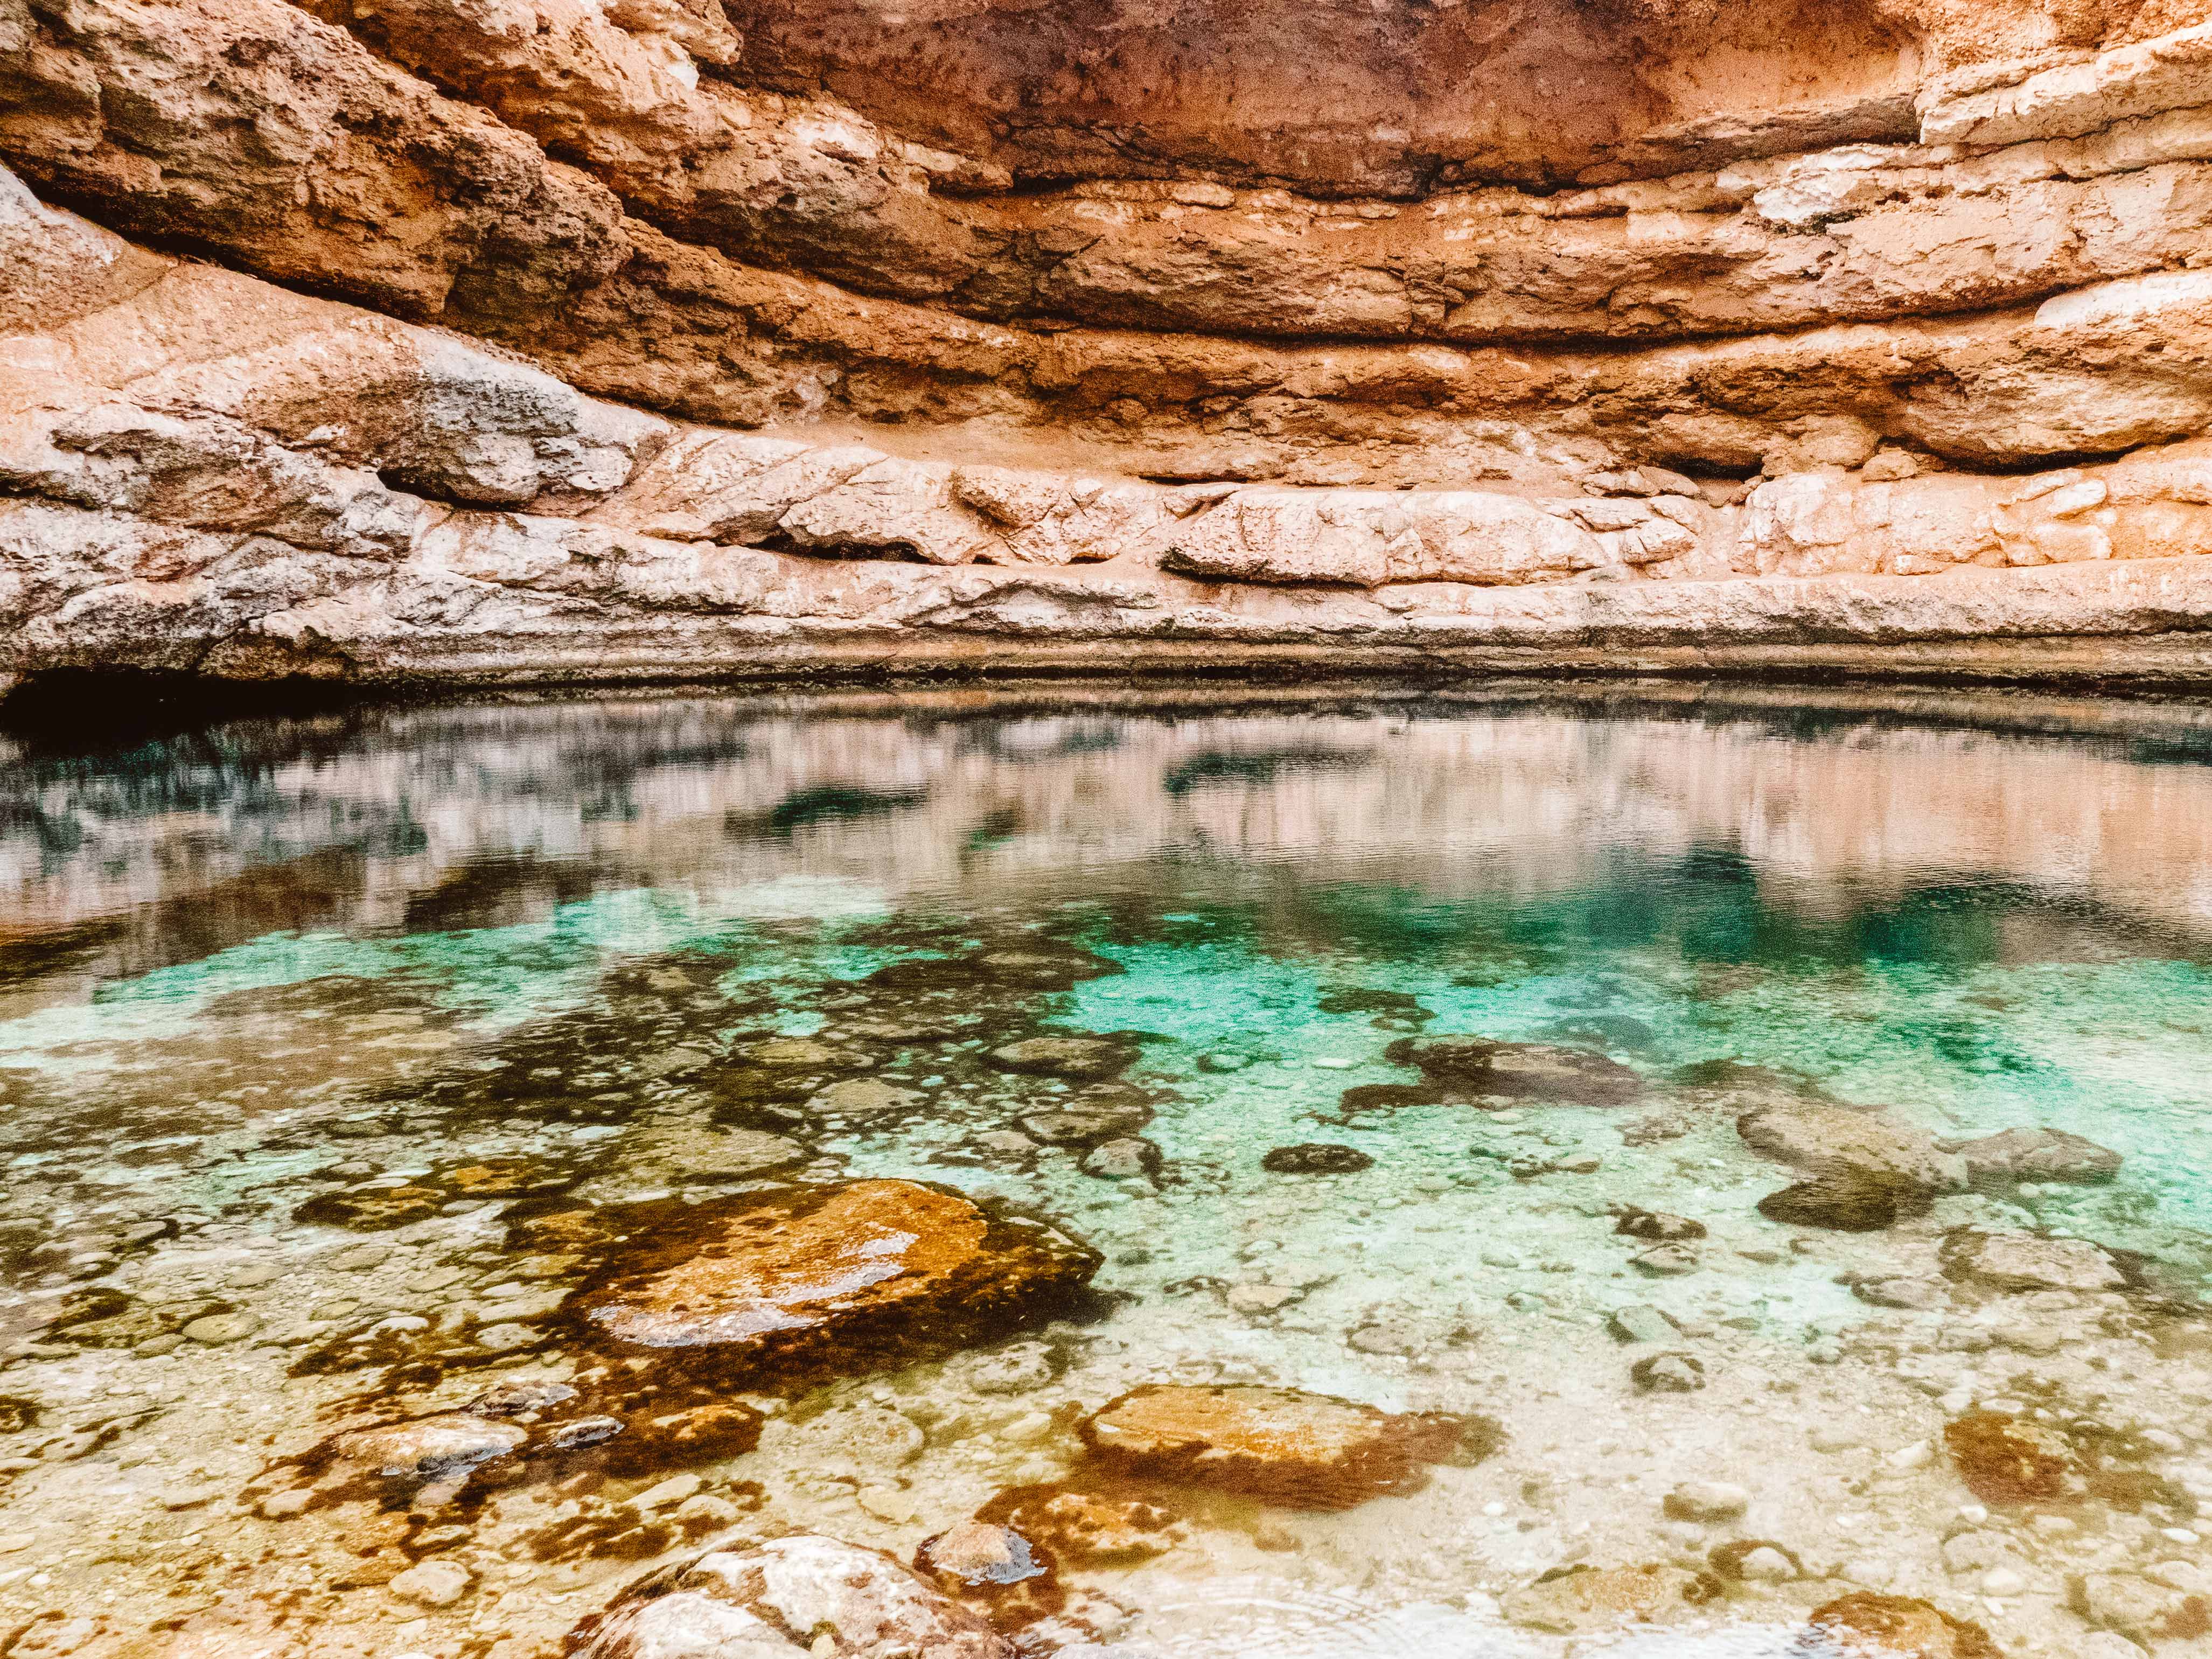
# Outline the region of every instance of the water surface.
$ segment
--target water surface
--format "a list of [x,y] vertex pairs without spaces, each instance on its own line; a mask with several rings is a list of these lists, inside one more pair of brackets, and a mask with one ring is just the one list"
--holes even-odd
[[[1259,1382],[1488,1425],[1412,1490],[1324,1511],[1174,1485],[1151,1492],[1173,1524],[1148,1559],[1061,1571],[1067,1605],[1045,1620],[1000,1613],[1030,1652],[1109,1641],[1137,1656],[1803,1654],[1809,1611],[1863,1590],[1925,1598],[2015,1654],[2080,1654],[2098,1623],[2185,1653],[2203,1644],[2212,1373],[2200,1303],[2212,1268],[2212,715],[2189,707],[1928,697],[1903,701],[1657,689],[1626,694],[1157,707],[942,695],[816,704],[687,698],[426,708],[249,722],[93,750],[21,738],[0,752],[0,1091],[9,1178],[0,1194],[0,1625],[23,1654],[547,1655],[632,1577],[716,1536],[822,1531],[901,1558],[1012,1489],[1083,1482],[1082,1419],[1133,1386]],[[730,1388],[766,1420],[755,1447],[623,1439],[496,1478],[357,1488],[317,1480],[333,1437],[463,1406],[501,1382],[589,1380],[566,1307],[595,1288],[574,1220],[872,1177],[921,1180],[1051,1225],[1098,1254],[1093,1292],[1005,1341]],[[1738,1119],[1780,1102],[1868,1108],[1944,1146],[2019,1127],[2068,1130],[2124,1160],[2109,1181],[1984,1181],[1868,1232],[1770,1220],[1759,1202],[1802,1176],[1747,1144]],[[1607,1085],[1425,1098],[1407,1046],[1451,1033],[1605,1058]],[[2069,1437],[2090,1484],[2007,1503],[1976,1496],[1945,1425],[1994,1413]],[[1536,1590],[1558,1569],[1656,1565],[1705,1587],[1661,1618],[1561,1632]],[[2100,1246],[2118,1277],[2100,1288],[2006,1287],[1960,1269],[1961,1241],[1993,1234]],[[1066,1034],[1109,1036],[1127,1056],[1110,1079],[1006,1069],[994,1050]],[[1741,1487],[1741,1517],[1670,1517],[1667,1494],[1697,1480]],[[392,1588],[428,1559],[465,1570],[442,1605]],[[1704,1229],[1667,1252],[1620,1225],[1637,1211]],[[1790,1571],[1733,1577],[1729,1547],[1765,1540]],[[1693,1361],[1687,1392],[1638,1387],[1640,1361]],[[1039,1133],[1040,1113],[1113,1118],[1089,1139]],[[1317,1146],[1363,1153],[1299,1174],[1269,1152]],[[1881,1280],[1934,1285],[1929,1306],[1884,1305]]]

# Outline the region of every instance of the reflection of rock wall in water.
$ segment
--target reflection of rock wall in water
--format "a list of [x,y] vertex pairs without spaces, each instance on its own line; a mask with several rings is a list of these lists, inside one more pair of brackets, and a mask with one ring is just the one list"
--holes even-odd
[[871,0],[462,7],[432,0],[158,0],[136,6],[27,0],[0,38],[0,681],[65,665],[164,666],[220,675],[489,681],[1203,663],[1808,666],[1899,672],[2202,675],[2212,600],[2212,27],[2197,0],[2090,7],[2014,0],[1348,7],[1194,0],[887,9]]
[[2008,703],[2008,732],[1932,722],[1977,712],[1977,704],[1921,704],[1922,724],[1848,704],[1793,719],[1751,697],[1597,718],[1559,708],[1356,710],[1298,717],[1194,708],[1180,717],[988,711],[965,700],[806,719],[750,704],[689,700],[374,713],[347,725],[240,726],[147,765],[13,761],[32,811],[0,833],[0,895],[18,939],[121,951],[140,968],[283,928],[483,926],[528,919],[622,872],[638,885],[690,886],[708,895],[787,878],[842,879],[900,901],[942,892],[982,902],[1035,881],[1091,897],[1175,859],[1277,863],[1292,890],[1336,878],[1394,881],[1431,891],[1542,897],[1614,878],[1650,879],[1694,855],[1741,857],[1764,898],[1820,919],[1959,879],[2011,883],[2053,902],[2090,903],[2130,922],[2193,933],[2212,916],[2212,767],[2130,758],[2148,746],[2179,753],[2200,735],[2193,717]]

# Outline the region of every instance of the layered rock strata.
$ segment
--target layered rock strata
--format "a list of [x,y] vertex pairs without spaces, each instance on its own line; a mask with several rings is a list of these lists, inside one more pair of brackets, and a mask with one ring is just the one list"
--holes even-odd
[[1103,14],[670,0],[455,8],[436,0],[9,0],[0,35],[0,677],[118,665],[234,677],[498,682],[1063,667],[1820,668],[1914,674],[2203,678],[2212,592],[2212,27],[2187,7],[1798,3],[1795,22],[1729,3],[1626,5],[1604,16],[1535,0],[1405,15],[1127,1]]

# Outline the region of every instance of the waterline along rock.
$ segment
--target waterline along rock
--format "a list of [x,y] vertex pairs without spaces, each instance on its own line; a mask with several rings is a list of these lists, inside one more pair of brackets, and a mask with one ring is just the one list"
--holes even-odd
[[604,7],[548,0],[470,9],[435,0],[11,0],[0,30],[0,689],[57,669],[133,667],[242,680],[502,684],[992,670],[1692,668],[2172,681],[2212,674],[2212,26],[2197,4],[1633,0],[1596,9],[1542,0],[1412,9],[1124,0],[1103,9],[712,0]]

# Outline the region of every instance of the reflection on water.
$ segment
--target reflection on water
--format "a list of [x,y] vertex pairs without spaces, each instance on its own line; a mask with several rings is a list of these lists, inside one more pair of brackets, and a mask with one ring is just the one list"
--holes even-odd
[[0,749],[0,1104],[10,1126],[0,1206],[0,1653],[551,1656],[577,1626],[611,1659],[648,1607],[623,1587],[712,1546],[755,1565],[742,1592],[704,1568],[662,1577],[655,1619],[760,1617],[757,1641],[684,1653],[890,1653],[759,1588],[759,1562],[804,1578],[822,1538],[890,1553],[942,1631],[932,1659],[1082,1650],[1139,1656],[1731,1656],[2191,1653],[2212,1640],[2212,1344],[2201,1304],[2212,1267],[2212,716],[2184,708],[1923,698],[1904,704],[1660,690],[1624,696],[1229,708],[1006,707],[964,696],[810,706],[698,699],[425,709],[234,724],[116,750]]

